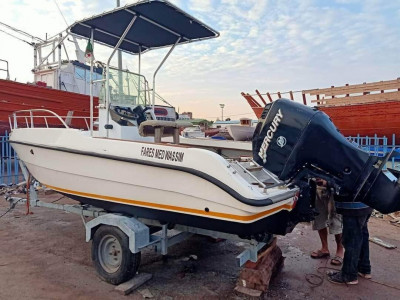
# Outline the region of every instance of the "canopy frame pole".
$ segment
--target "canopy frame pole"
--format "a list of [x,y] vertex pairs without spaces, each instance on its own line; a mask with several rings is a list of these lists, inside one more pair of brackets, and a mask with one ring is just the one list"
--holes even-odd
[[[106,110],[106,125],[108,125],[110,116],[109,117],[110,101],[109,81],[110,77],[109,74],[110,64],[111,60],[115,53],[117,51],[124,40],[125,37],[137,19],[137,15],[134,15],[134,16],[131,21],[126,28],[124,32],[115,46],[107,62],[106,67],[106,104],[105,102]],[[109,126],[107,126],[106,131],[106,135],[108,139],[109,136]]]
[[[140,85],[141,83],[141,46],[139,45],[138,62],[138,72],[139,76],[138,81],[138,104],[140,100],[141,87]],[[146,105],[146,99],[144,105],[145,107]]]
[[153,113],[156,113],[154,112],[155,100],[155,92],[156,94],[155,87],[155,82],[156,76],[158,72],[161,68],[162,66],[170,55],[178,43],[181,41],[182,37],[179,37],[176,41],[175,43],[168,52],[156,70],[153,76],[153,82],[152,107]]
[[[94,59],[93,55],[91,56],[90,67],[90,136],[93,137],[93,123],[94,107],[93,84],[94,86],[93,77],[93,63]],[[91,28],[91,33],[90,42],[92,46],[93,52],[92,54],[94,53],[94,30],[95,29]]]
[[[119,38],[119,36],[108,32],[107,31],[96,28],[93,29],[96,31],[105,34],[112,37],[120,39]],[[125,39],[124,41],[131,44],[138,46],[139,46],[139,44],[128,39]],[[91,28],[92,27],[84,23],[77,23],[84,27],[89,28]],[[143,47],[147,49],[146,45],[145,47],[144,45]],[[134,13],[131,14],[135,15]],[[70,34],[72,34],[71,32]]]

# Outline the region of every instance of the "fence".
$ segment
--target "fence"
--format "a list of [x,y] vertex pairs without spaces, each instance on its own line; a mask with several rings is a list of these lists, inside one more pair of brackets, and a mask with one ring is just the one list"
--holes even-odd
[[[359,147],[368,152],[372,155],[380,157],[384,156],[388,153],[392,151],[392,149],[397,149],[398,152],[400,146],[395,144],[395,134],[393,134],[391,141],[386,137],[378,137],[376,134],[372,137],[365,136],[363,137],[359,136],[353,137],[347,137],[350,141],[356,143]],[[393,169],[400,170],[400,163],[393,157],[385,166]]]
[[0,136],[0,185],[9,185],[16,184],[22,181],[22,176],[19,165],[19,160],[15,152],[12,148],[9,142],[9,136],[6,130],[5,136]]
[[[16,184],[22,181],[23,177],[19,165],[19,159],[9,143],[9,136],[7,132],[5,132],[5,136],[0,136],[0,174],[0,185],[9,185]],[[400,147],[395,145],[395,135],[392,136],[392,142],[386,137],[380,137],[376,136],[370,137],[363,137],[359,136],[353,137],[347,137],[350,141],[357,144],[361,148],[369,152],[373,155],[382,157],[393,149]],[[388,163],[387,167],[398,170],[400,170],[400,162],[393,159]]]

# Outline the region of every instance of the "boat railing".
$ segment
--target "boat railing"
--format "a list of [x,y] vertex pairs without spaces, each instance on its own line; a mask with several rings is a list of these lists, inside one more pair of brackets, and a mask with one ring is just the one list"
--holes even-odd
[[77,119],[79,120],[83,120],[87,130],[91,129],[90,128],[90,122],[89,117],[73,116],[69,115],[65,116],[61,116],[54,112],[50,110],[44,109],[32,109],[28,110],[21,110],[13,112],[9,117],[9,124],[11,129],[24,128],[49,128],[54,127],[58,128],[63,127],[68,129],[72,121]]
[[0,68],[0,71],[2,71],[6,73],[6,80],[9,80],[10,79],[9,68],[9,64],[7,60],[0,59],[0,62],[4,63],[6,67],[4,68]]

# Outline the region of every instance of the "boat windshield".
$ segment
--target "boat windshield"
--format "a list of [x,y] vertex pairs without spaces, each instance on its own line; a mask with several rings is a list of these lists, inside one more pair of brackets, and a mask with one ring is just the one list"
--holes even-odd
[[[144,76],[124,70],[120,70],[113,68],[109,68],[109,83],[110,99],[111,105],[116,106],[128,107],[140,105],[145,106],[150,103],[146,94],[148,84]],[[104,85],[100,94],[100,103],[105,104],[105,87]]]

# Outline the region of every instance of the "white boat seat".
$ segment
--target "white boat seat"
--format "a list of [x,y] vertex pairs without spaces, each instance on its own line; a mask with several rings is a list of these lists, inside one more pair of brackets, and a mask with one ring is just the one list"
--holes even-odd
[[141,123],[139,127],[139,134],[144,137],[153,136],[155,143],[160,143],[162,137],[166,137],[171,136],[173,137],[173,141],[175,144],[179,144],[179,129],[183,127],[188,127],[193,125],[190,123],[179,123],[172,121],[152,120],[148,120]]

